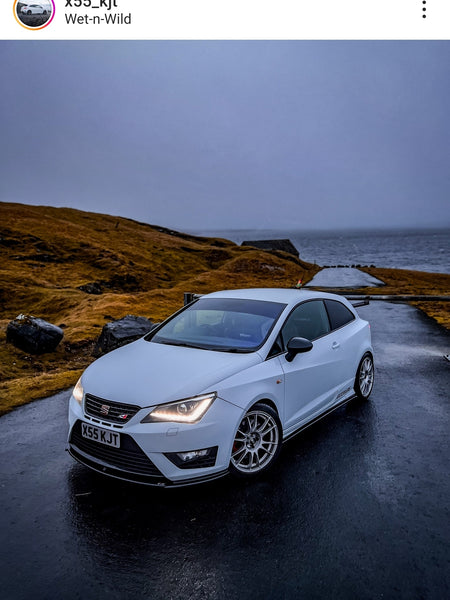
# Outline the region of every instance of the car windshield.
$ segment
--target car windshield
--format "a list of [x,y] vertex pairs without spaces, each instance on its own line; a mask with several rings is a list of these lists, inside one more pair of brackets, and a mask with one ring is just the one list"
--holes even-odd
[[212,350],[235,352],[252,352],[262,345],[286,305],[281,303],[255,300],[228,298],[202,298],[178,314],[154,333],[150,333],[145,339],[157,343],[184,346]]

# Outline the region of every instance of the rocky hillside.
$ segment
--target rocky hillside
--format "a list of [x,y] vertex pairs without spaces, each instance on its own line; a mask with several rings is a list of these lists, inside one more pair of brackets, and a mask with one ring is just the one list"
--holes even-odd
[[[182,305],[184,292],[204,293],[225,288],[291,286],[301,277],[306,283],[319,269],[282,251],[269,252],[249,247],[240,247],[228,240],[197,237],[123,218],[84,212],[71,209],[0,203],[0,411],[71,385],[81,370],[92,360],[91,349],[105,323],[128,314],[142,315],[159,322]],[[20,313],[28,313],[64,327],[64,339],[55,353],[38,357],[28,356],[5,342],[6,325]]]

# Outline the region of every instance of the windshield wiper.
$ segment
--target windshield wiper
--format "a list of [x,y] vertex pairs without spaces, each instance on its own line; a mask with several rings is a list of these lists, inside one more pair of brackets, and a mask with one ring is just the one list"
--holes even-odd
[[252,352],[255,350],[251,348],[239,348],[231,347],[215,346],[211,346],[204,349],[215,351],[227,352],[232,353],[245,353]]
[[253,348],[241,348],[220,346],[206,345],[196,345],[191,343],[178,341],[174,340],[164,340],[151,340],[157,343],[168,345],[198,349],[214,351],[226,352],[233,353],[247,353],[255,351]]
[[175,346],[191,348],[200,349],[207,349],[202,346],[194,345],[190,343],[185,342],[169,341],[165,341],[159,340],[154,343],[159,343],[167,345],[171,345]]

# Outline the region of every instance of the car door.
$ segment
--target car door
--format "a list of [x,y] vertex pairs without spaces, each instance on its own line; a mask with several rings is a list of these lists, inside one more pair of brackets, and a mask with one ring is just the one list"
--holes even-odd
[[341,384],[340,361],[340,345],[334,334],[330,334],[330,325],[328,315],[322,299],[306,301],[300,304],[291,312],[281,330],[278,342],[285,351],[288,341],[293,337],[302,337],[313,341],[313,348],[308,352],[299,354],[290,362],[282,355],[280,359],[284,375],[285,392],[284,409],[284,426],[286,435],[327,408],[333,401]]
[[329,299],[324,300],[327,311],[334,340],[339,343],[339,351],[337,355],[339,359],[339,376],[343,383],[344,388],[341,392],[349,392],[353,389],[353,385],[355,376],[355,357],[359,356],[361,341],[360,326],[353,312],[340,301]]

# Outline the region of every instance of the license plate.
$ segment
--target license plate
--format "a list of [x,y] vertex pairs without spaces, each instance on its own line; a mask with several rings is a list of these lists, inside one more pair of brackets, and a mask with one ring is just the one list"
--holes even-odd
[[105,430],[100,428],[83,422],[82,425],[82,435],[83,437],[103,444],[109,446],[120,448],[120,434],[109,430]]

